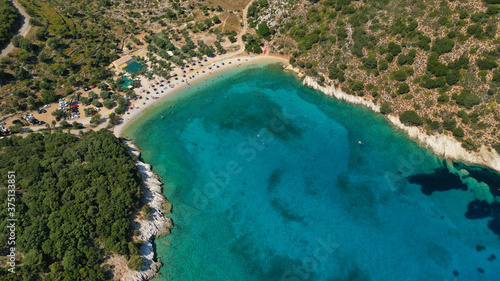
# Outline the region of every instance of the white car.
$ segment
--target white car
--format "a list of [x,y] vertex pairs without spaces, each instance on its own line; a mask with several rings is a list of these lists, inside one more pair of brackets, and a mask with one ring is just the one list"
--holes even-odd
[[43,108],[48,108],[52,105],[48,104],[43,106],[45,107]]

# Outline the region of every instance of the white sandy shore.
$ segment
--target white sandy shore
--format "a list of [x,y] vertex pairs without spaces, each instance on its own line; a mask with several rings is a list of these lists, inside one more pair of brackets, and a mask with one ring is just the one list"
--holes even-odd
[[[178,76],[178,80],[169,79],[174,83],[169,84],[163,83],[163,88],[158,87],[155,83],[164,80],[159,78],[149,80],[143,76],[138,77],[141,81],[141,87],[135,89],[137,95],[144,97],[130,102],[128,112],[123,115],[122,123],[113,128],[113,133],[118,137],[122,137],[123,131],[146,110],[153,107],[162,101],[166,97],[176,94],[180,94],[182,90],[192,86],[197,82],[205,78],[212,76],[217,77],[216,74],[222,71],[249,64],[249,63],[266,62],[280,62],[288,64],[288,60],[282,57],[269,55],[261,55],[257,56],[251,55],[240,55],[232,57],[205,62],[203,66],[194,67],[193,70],[185,74],[186,78]],[[162,89],[164,93],[154,94],[153,86],[157,87],[159,93]],[[150,94],[147,94],[143,91],[150,91]],[[148,96],[148,100],[144,99]],[[169,87],[170,84],[174,87]]]

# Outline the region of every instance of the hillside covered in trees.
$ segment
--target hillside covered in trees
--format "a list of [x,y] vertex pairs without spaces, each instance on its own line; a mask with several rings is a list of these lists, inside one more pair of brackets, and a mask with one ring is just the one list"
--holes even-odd
[[[384,107],[382,112],[400,114],[411,111],[414,126],[421,126],[431,134],[450,134],[463,143],[464,148],[476,150],[482,145],[496,148],[500,153],[500,91],[500,71],[499,67],[500,49],[498,31],[500,0],[449,0],[437,0],[414,1],[406,0],[375,0],[371,1],[335,0],[313,0],[303,1],[255,0],[248,11],[248,21],[269,51],[291,56],[290,62],[310,76],[316,77],[319,82],[334,85],[349,94],[361,96]],[[407,122],[408,113],[402,117]],[[246,42],[249,50],[252,43]]]
[[[17,263],[17,275],[6,272],[7,268],[0,268],[1,280],[39,280],[43,278],[50,280],[103,280],[111,278],[102,265],[104,256],[114,253],[126,255],[136,260],[140,244],[131,242],[130,219],[131,214],[137,211],[140,194],[140,176],[131,156],[125,152],[127,147],[110,133],[105,131],[95,132],[91,131],[80,137],[62,133],[44,134],[31,134],[25,138],[13,137],[0,140],[0,196],[6,203],[7,193],[6,187],[8,171],[15,171],[16,177],[15,217],[17,221],[16,232],[16,246],[22,257]],[[7,231],[1,231],[0,236],[0,250],[5,253],[8,248]],[[1,208],[0,217],[2,229],[7,229],[7,208]]]
[[10,34],[15,28],[18,22],[19,18],[19,14],[15,8],[10,4],[8,0],[0,0],[0,46],[2,46],[8,42],[10,38]]

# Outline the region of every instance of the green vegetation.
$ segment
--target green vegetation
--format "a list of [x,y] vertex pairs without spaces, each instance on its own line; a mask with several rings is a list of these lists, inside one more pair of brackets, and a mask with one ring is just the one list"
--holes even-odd
[[400,121],[404,124],[410,125],[414,125],[418,126],[423,124],[423,120],[415,111],[411,110],[409,111],[405,111],[401,113],[399,117]]
[[[110,133],[89,131],[80,138],[73,135],[60,133],[46,134],[31,134],[25,138],[19,137],[12,137],[0,140],[0,166],[2,182],[7,183],[7,171],[16,171],[16,189],[17,243],[17,248],[24,256],[18,264],[18,271],[23,273],[23,280],[104,280],[108,278],[102,265],[103,256],[113,253],[132,256],[129,263],[136,268],[143,263],[137,259],[137,246],[131,242],[130,231],[130,214],[137,212],[140,193],[140,177],[131,156],[126,153],[127,147]],[[8,213],[5,207],[0,213],[2,227],[6,228]],[[8,246],[7,232],[1,232],[1,247],[4,251]],[[2,280],[17,280],[15,274],[5,273]],[[3,187],[0,191],[2,198],[7,198],[7,189]]]
[[[452,5],[445,1],[413,1],[380,0],[368,1],[322,0],[324,1],[286,2],[286,13],[280,14],[272,12],[280,7],[274,2],[269,2],[269,8],[263,8],[256,2],[252,14],[252,22],[256,27],[266,21],[270,27],[268,17],[273,18],[274,33],[270,33],[270,51],[293,56],[289,63],[302,69],[306,75],[315,76],[321,82],[321,72],[330,79],[335,87],[343,89],[349,94],[364,96],[365,92],[372,93],[373,101],[385,109],[382,113],[393,111],[397,114],[402,114],[403,109],[413,108],[417,116],[424,116],[429,129],[442,134],[441,118],[461,109],[467,110],[480,109],[479,121],[466,123],[460,128],[454,127],[453,135],[465,142],[465,147],[475,147],[466,141],[469,137],[475,143],[493,145],[500,137],[499,127],[500,113],[496,105],[500,102],[498,91],[500,84],[498,25],[500,7],[497,0],[454,1]],[[407,124],[420,124],[420,120],[415,119]],[[306,62],[313,62],[313,68],[308,68]],[[440,120],[430,120],[430,115]],[[485,124],[485,119],[494,124]],[[368,83],[373,88],[367,89]]]
[[0,46],[2,46],[8,41],[10,37],[10,33],[13,32],[19,19],[20,19],[19,14],[16,9],[12,6],[8,0],[0,0]]

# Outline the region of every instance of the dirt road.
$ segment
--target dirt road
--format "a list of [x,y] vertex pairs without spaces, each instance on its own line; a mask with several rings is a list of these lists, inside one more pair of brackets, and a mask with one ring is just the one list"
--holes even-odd
[[[13,0],[9,0],[18,11],[19,11],[22,24],[21,28],[14,34],[16,35],[20,35],[25,36],[28,32],[30,27],[29,22],[30,17],[29,16],[24,9],[17,1]],[[0,57],[4,57],[8,55],[14,48],[14,47],[11,42],[0,52]]]

